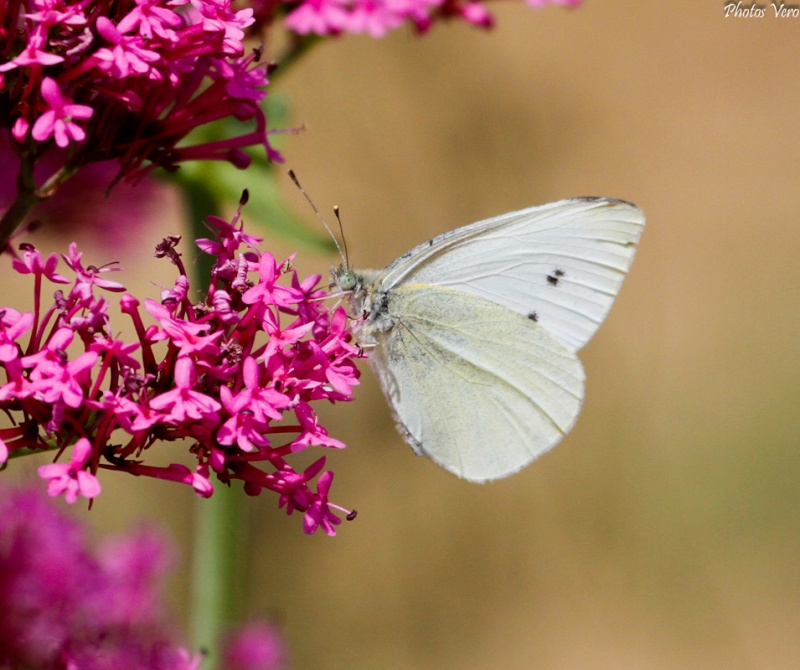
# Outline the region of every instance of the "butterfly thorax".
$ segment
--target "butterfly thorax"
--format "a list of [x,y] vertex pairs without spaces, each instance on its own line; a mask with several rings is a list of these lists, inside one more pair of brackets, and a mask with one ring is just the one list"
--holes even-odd
[[355,271],[342,264],[332,267],[332,282],[346,297],[349,307],[349,316],[353,319],[361,322],[356,327],[367,341],[372,340],[375,334],[386,332],[394,326],[394,320],[388,311],[388,305],[391,289],[386,289],[381,286],[380,278],[381,272],[373,270]]

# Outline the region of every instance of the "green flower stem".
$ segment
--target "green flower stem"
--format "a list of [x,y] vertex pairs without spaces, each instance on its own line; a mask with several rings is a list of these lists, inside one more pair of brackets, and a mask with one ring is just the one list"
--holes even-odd
[[[219,650],[223,633],[237,622],[242,584],[239,561],[242,556],[244,505],[244,494],[238,486],[232,489],[218,482],[210,499],[198,499],[195,508],[195,527],[193,535],[192,566],[189,625],[193,648],[208,651],[203,670],[214,670],[220,666]],[[186,197],[192,240],[207,236],[208,232],[203,225],[206,215],[221,211],[219,200],[198,180],[181,180],[180,184]],[[200,281],[194,284],[207,290],[212,260],[207,254],[201,254],[192,265]]]
[[243,492],[238,488],[232,489],[218,483],[211,499],[198,499],[195,511],[194,545],[192,555],[192,565],[190,629],[193,649],[204,649],[207,653],[203,670],[213,670],[220,667],[219,653],[222,636],[238,619],[235,607],[241,587],[241,572],[238,565],[242,544]]
[[5,211],[0,219],[0,249],[4,248],[6,244],[16,230],[36,204],[51,197],[61,185],[71,177],[77,170],[73,167],[66,165],[48,179],[40,188],[36,188],[33,172],[33,162],[28,158],[23,158],[18,181],[19,192],[9,208]]
[[[217,670],[220,666],[219,650],[222,634],[240,621],[244,581],[243,576],[245,497],[240,487],[229,488],[219,482],[211,499],[199,499],[196,504],[190,605],[190,628],[193,648],[208,651],[203,670]],[[209,235],[203,223],[208,214],[222,214],[224,199],[230,200],[234,184],[222,184],[223,176],[231,174],[231,170],[215,172],[207,166],[199,166],[193,171],[184,166],[175,180],[184,193],[187,206],[192,240]],[[296,235],[303,235],[303,227],[285,212],[278,197],[274,171],[256,163],[249,168],[255,173],[259,182],[256,190],[251,192],[254,198],[249,211],[264,221],[280,221]],[[280,68],[269,78],[274,81],[276,73],[285,74],[294,63],[322,38],[315,36],[295,36],[280,60]],[[213,259],[205,254],[200,254],[193,266],[201,282],[192,283],[206,289]],[[241,173],[236,173],[235,182],[241,188],[246,179]],[[306,235],[319,245],[319,237]]]
[[42,200],[34,192],[30,191],[19,193],[9,208],[0,219],[0,248],[4,248],[14,232],[34,206]]

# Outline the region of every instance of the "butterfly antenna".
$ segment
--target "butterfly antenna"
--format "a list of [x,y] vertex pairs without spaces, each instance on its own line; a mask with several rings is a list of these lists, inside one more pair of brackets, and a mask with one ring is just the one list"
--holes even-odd
[[344,257],[345,267],[349,268],[349,255],[346,241],[346,237],[344,233],[343,228],[342,222],[340,216],[340,210],[338,205],[334,205],[333,211],[338,223],[340,234],[344,248]]
[[[322,224],[332,239],[346,267],[349,267],[346,254],[342,250],[337,239],[328,225],[300,183],[293,170],[291,169],[287,172],[294,183],[303,195]],[[341,228],[341,221],[340,223],[340,230]]]

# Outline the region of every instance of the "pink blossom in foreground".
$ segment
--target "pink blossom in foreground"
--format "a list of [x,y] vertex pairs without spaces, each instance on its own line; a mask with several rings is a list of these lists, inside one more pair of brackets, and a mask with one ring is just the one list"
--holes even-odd
[[[90,546],[87,529],[55,508],[36,489],[12,490],[0,485],[0,668],[39,670],[200,670],[203,655],[189,651],[181,642],[181,637],[165,604],[163,585],[174,564],[172,549],[161,535],[145,527],[133,533],[105,538],[97,548]],[[219,652],[221,670],[286,670],[286,648],[274,625],[258,620],[231,632]]]
[[[15,271],[33,277],[33,312],[0,309],[0,367],[5,373],[5,383],[0,382],[0,410],[13,417],[13,427],[0,430],[0,463],[33,450],[53,449],[56,462],[41,467],[38,474],[48,482],[48,492],[74,502],[80,496],[92,500],[101,493],[100,470],[114,470],[186,484],[202,497],[213,495],[214,478],[228,485],[241,480],[247,493],[257,495],[264,489],[278,494],[279,506],[304,514],[303,529],[310,534],[318,528],[333,536],[341,512],[351,518],[355,514],[328,501],[333,474],[324,471],[324,455],[299,472],[288,462],[293,454],[312,448],[341,449],[346,445],[330,436],[317,418],[314,403],[350,400],[360,375],[353,359],[364,354],[353,343],[343,307],[326,308],[318,274],[301,280],[288,261],[280,262],[256,246],[260,240],[244,233],[236,215],[232,223],[210,216],[207,222],[216,239],[198,240],[198,246],[215,257],[209,291],[202,297],[191,287],[176,247],[179,237],[170,236],[157,246],[156,255],[170,260],[180,273],[173,287],[163,291],[160,301],[145,299],[144,306],[108,275],[108,270],[86,265],[74,244],[63,258],[73,279],[58,271],[58,257],[43,258],[33,246],[24,244],[12,264]],[[197,462],[193,469],[177,463],[165,467],[151,464],[151,453],[165,443],[189,439],[189,452]],[[102,294],[119,296],[120,311],[132,321],[138,337],[133,343],[115,337],[120,328],[111,323],[110,300]],[[45,305],[48,284],[54,302]]]
[[99,552],[89,548],[85,529],[53,508],[34,490],[11,491],[3,487],[0,491],[0,596],[0,668],[108,670],[199,670],[201,658],[182,647],[176,631],[170,626],[163,601],[162,576],[170,563],[169,551],[163,540],[150,531],[144,531],[108,542]]
[[222,657],[221,667],[225,670],[282,670],[288,667],[284,644],[274,626],[267,622],[253,622],[241,628],[228,638]]
[[92,454],[92,445],[86,438],[82,438],[74,446],[70,464],[58,463],[44,465],[39,468],[39,476],[48,481],[48,493],[52,496],[58,496],[64,493],[67,503],[75,503],[79,493],[90,500],[100,494],[101,488],[96,476],[85,468]]
[[49,106],[33,125],[31,135],[37,142],[43,142],[53,136],[57,145],[61,148],[66,148],[71,141],[80,142],[84,140],[86,135],[82,127],[74,121],[88,119],[94,114],[92,108],[84,105],[71,104],[62,96],[58,86],[52,78],[45,77],[41,84],[41,93],[43,101]]

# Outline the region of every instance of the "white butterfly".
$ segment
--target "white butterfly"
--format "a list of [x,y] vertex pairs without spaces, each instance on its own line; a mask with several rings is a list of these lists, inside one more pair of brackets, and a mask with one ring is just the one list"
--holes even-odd
[[645,222],[642,210],[627,202],[605,198],[572,199],[510,213],[448,232],[417,246],[381,271],[354,272],[345,263],[333,269],[333,283],[348,296],[360,343],[369,349],[370,359],[402,434],[417,454],[426,454],[448,471],[472,482],[484,482],[513,474],[555,445],[573,427],[584,396],[584,373],[576,352],[587,343],[607,314],[629,268]]

